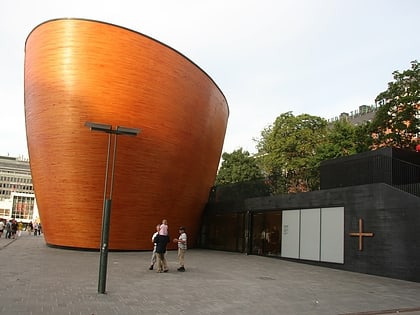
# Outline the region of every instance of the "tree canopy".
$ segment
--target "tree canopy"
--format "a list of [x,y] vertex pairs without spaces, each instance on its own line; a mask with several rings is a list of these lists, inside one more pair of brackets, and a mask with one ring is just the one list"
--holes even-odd
[[368,151],[371,141],[371,137],[367,130],[369,123],[367,122],[363,124],[355,126],[346,119],[340,119],[330,124],[325,137],[325,141],[321,142],[317,148],[316,153],[319,162],[343,156],[346,156],[362,152]]
[[374,135],[373,140],[373,147],[389,146],[413,149],[416,144],[413,140],[420,131],[419,118],[420,96],[420,64],[416,61],[411,61],[411,69],[400,72],[396,71],[392,72],[395,81],[388,83],[388,89],[377,96],[375,101],[380,104],[380,106],[371,125],[371,131]]
[[216,184],[222,184],[244,182],[264,178],[264,184],[270,185],[270,191],[274,194],[309,191],[319,189],[319,166],[322,161],[339,157],[363,152],[383,146],[392,146],[400,148],[413,149],[416,145],[416,137],[420,132],[420,64],[416,61],[412,61],[410,69],[401,72],[396,70],[393,74],[395,81],[388,83],[388,89],[377,96],[375,102],[382,104],[378,109],[372,122],[368,121],[358,125],[354,125],[344,119],[328,124],[325,119],[307,114],[295,116],[290,112],[283,113],[275,119],[274,123],[263,130],[256,141],[258,153],[253,157],[247,151],[237,150],[231,153],[222,153],[223,161],[216,178]]
[[220,168],[216,177],[216,184],[222,184],[242,182],[263,178],[260,169],[257,164],[255,158],[251,157],[249,151],[245,151],[241,148],[230,153],[222,153],[222,162]]
[[281,193],[307,191],[319,186],[315,159],[316,149],[325,139],[327,128],[327,121],[322,118],[305,114],[294,116],[291,112],[287,112],[276,118],[274,124],[264,129],[261,133],[261,137],[257,145],[259,162],[266,176],[268,176],[273,185],[273,189],[275,193]]

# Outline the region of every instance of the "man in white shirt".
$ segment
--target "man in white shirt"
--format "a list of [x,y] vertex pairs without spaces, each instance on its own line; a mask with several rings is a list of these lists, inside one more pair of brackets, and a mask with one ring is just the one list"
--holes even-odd
[[174,239],[173,241],[174,243],[178,243],[178,258],[180,266],[177,270],[181,272],[185,272],[184,262],[185,264],[185,253],[187,249],[187,235],[185,231],[185,227],[180,227],[179,230],[180,235],[178,239]]
[[156,227],[156,231],[153,235],[152,237],[152,241],[154,244],[154,248],[152,253],[151,264],[149,268],[149,270],[153,270],[154,265],[156,262],[156,243],[154,241],[155,238],[158,234],[160,229],[160,225],[159,223]]

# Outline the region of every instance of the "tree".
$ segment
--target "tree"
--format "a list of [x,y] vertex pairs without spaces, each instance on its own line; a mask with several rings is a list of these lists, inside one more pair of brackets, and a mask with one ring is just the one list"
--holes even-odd
[[260,169],[257,164],[255,158],[252,157],[248,151],[244,151],[241,147],[240,149],[236,150],[231,153],[226,153],[226,152],[222,154],[222,163],[216,177],[216,185],[225,184],[243,182],[262,178],[262,174]]
[[415,143],[413,140],[420,130],[419,110],[420,106],[420,66],[418,61],[411,61],[411,68],[402,72],[396,71],[393,72],[394,82],[388,83],[388,89],[377,96],[375,101],[382,104],[379,108],[371,125],[371,131],[374,135],[373,147],[391,146],[401,148],[407,148],[414,149]]
[[319,177],[316,155],[316,149],[325,139],[327,128],[327,123],[325,119],[318,117],[305,114],[299,115],[295,117],[290,111],[277,117],[273,125],[266,128],[261,132],[261,136],[257,143],[258,155],[258,160],[265,174],[269,179],[273,187],[273,192],[278,193],[299,192],[312,190],[319,188]]
[[320,143],[316,150],[316,155],[319,162],[343,156],[346,156],[367,151],[369,151],[369,148],[372,142],[372,138],[369,132],[369,121],[359,125],[354,125],[345,119],[341,119],[329,125],[324,141]]
[[371,131],[371,123],[372,122],[368,121],[362,124],[355,126],[355,144],[354,142],[355,146],[356,153],[360,153],[368,151],[370,151],[373,144],[373,140]]
[[327,130],[325,140],[320,143],[317,148],[316,153],[317,158],[319,161],[331,159],[343,156],[351,155],[356,153],[356,127],[346,120],[341,119],[331,124]]

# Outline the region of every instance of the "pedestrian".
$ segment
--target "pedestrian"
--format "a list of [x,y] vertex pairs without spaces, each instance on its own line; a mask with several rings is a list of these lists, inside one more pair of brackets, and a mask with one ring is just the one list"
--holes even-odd
[[160,224],[157,224],[156,226],[156,230],[154,234],[152,236],[152,241],[154,244],[154,246],[151,259],[151,263],[149,269],[149,270],[153,270],[154,266],[154,265],[156,262],[156,245],[155,241],[154,241],[156,237],[159,233],[160,228]]
[[157,268],[157,272],[159,273],[164,272],[168,272],[168,268],[166,258],[165,256],[166,252],[166,248],[169,241],[169,235],[163,235],[159,234],[154,238],[154,242],[156,243],[156,248]]
[[5,224],[3,221],[3,219],[0,219],[0,239],[2,235],[4,230]]
[[181,227],[180,226],[179,231],[180,234],[178,240],[176,237],[173,241],[174,243],[178,243],[178,259],[180,267],[177,270],[181,272],[185,272],[185,253],[187,249],[187,236],[186,232],[185,227]]
[[5,225],[2,218],[1,220],[0,218],[0,239],[2,235],[4,230]]
[[11,228],[12,238],[15,239],[16,239],[17,235],[18,225],[17,221],[14,218],[12,221]]
[[18,225],[17,228],[17,237],[20,237],[23,229],[23,225],[22,221],[19,221],[17,225]]
[[34,237],[35,236],[37,236],[38,232],[38,222],[35,221],[33,224]]
[[7,221],[6,226],[6,233],[5,237],[6,239],[10,239],[11,238],[12,230],[12,220],[8,220],[10,221]]
[[30,236],[33,229],[33,225],[32,221],[30,221],[26,228],[28,232],[28,233]]

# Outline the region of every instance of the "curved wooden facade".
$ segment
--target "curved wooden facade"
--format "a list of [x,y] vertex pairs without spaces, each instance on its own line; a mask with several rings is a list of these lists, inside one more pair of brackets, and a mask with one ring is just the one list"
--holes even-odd
[[151,236],[157,224],[165,217],[168,221],[171,238],[178,236],[178,226],[186,225],[190,244],[194,245],[199,229],[201,215],[214,181],[223,144],[229,112],[227,102],[222,92],[205,72],[179,52],[151,38],[131,30],[102,22],[79,19],[57,19],[40,24],[27,37],[25,49],[25,112],[28,147],[34,188],[47,245],[99,250],[101,229],[108,135],[98,132],[92,132],[83,125],[88,121],[142,129],[137,137],[118,136],[118,140],[113,191],[109,250],[147,250],[152,248]]

